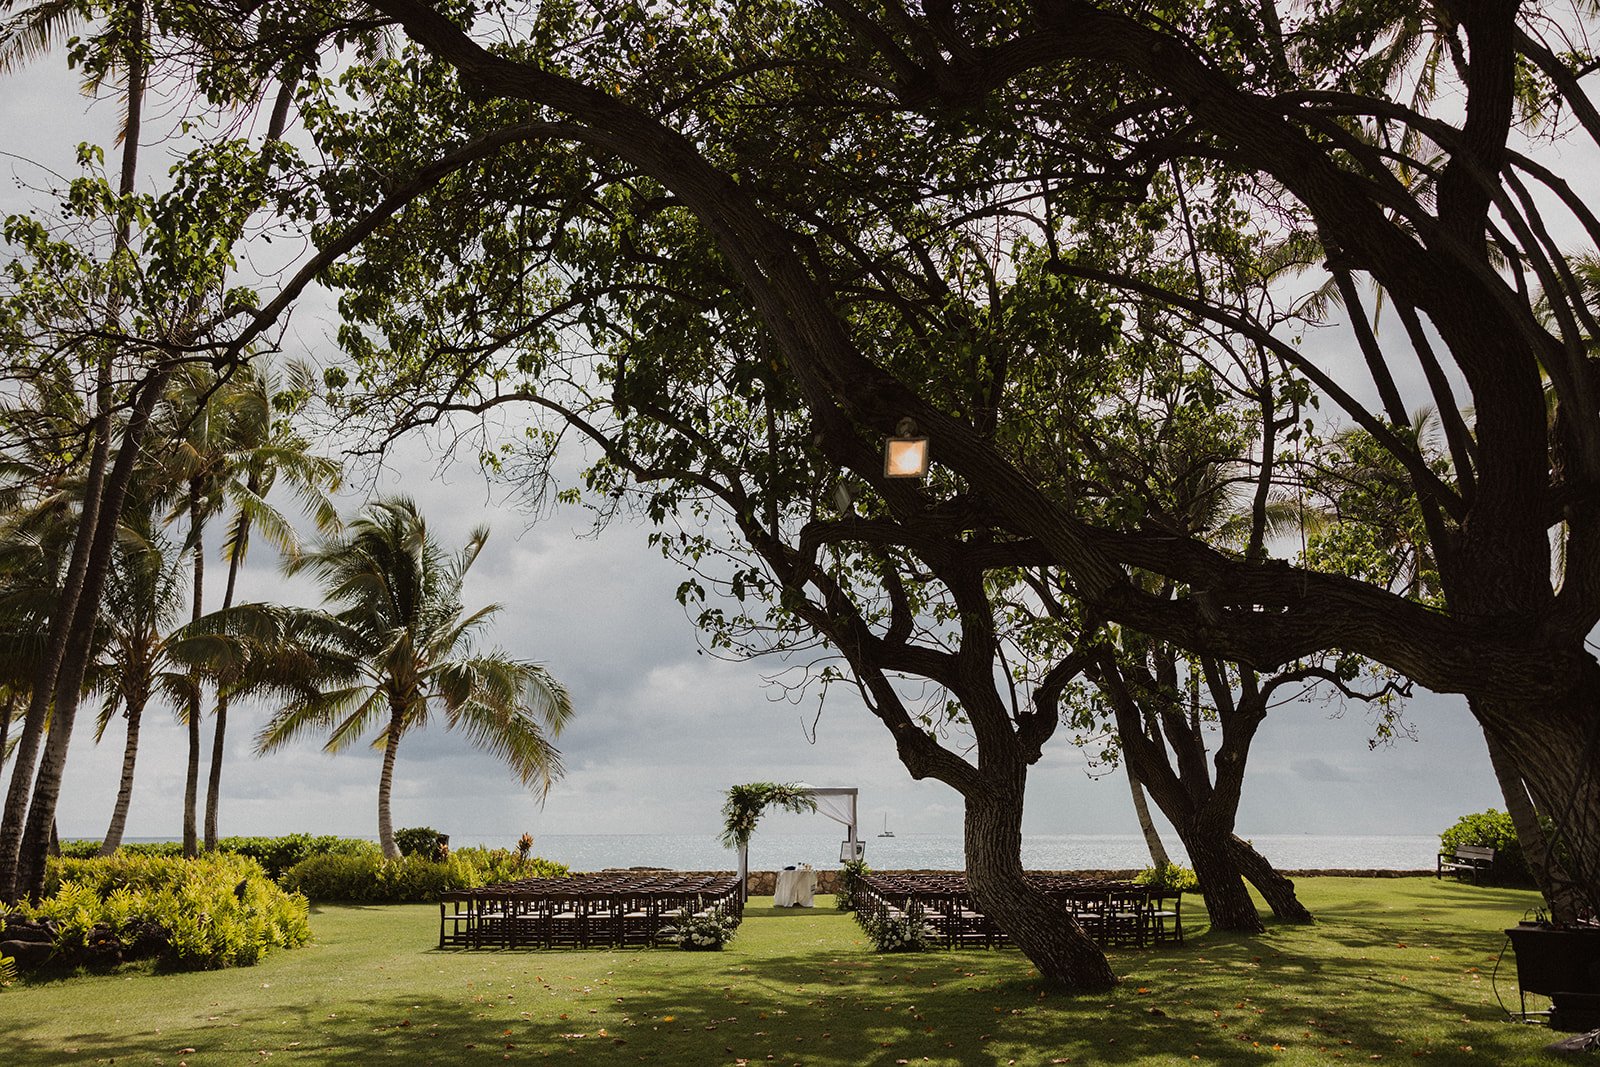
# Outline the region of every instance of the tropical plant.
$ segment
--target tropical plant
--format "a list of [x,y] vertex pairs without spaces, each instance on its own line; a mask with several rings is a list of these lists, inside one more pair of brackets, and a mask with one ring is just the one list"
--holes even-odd
[[403,855],[420,855],[430,859],[434,859],[445,837],[431,827],[407,827],[396,831],[394,837],[396,845]]
[[151,521],[149,509],[130,508],[123,537],[117,543],[102,602],[103,652],[92,669],[91,679],[104,698],[96,722],[95,740],[99,743],[119,709],[126,722],[124,756],[115,804],[99,854],[110,855],[120,846],[132,797],[143,713],[152,696],[163,695],[179,708],[193,695],[194,677],[173,655],[183,621],[185,584],[178,550]]
[[18,908],[21,916],[50,923],[58,956],[70,962],[112,961],[152,954],[174,969],[188,970],[251,965],[272,949],[294,947],[310,940],[307,900],[279,888],[254,861],[242,856],[220,855],[191,860],[130,855],[87,859],[51,859],[40,901]]
[[[299,551],[299,538],[281,513],[264,499],[276,485],[286,485],[321,532],[336,530],[340,519],[327,492],[337,488],[341,478],[337,463],[312,452],[310,443],[293,427],[292,418],[311,389],[312,370],[303,363],[290,363],[287,383],[281,386],[272,375],[249,364],[238,371],[220,397],[227,417],[224,468],[218,488],[229,517],[221,550],[228,567],[221,608],[225,612],[233,603],[239,571],[248,551],[253,531],[257,531],[282,552],[290,556]],[[232,684],[238,680],[225,674],[218,679],[211,757],[204,817],[204,846],[208,851],[216,849],[225,736]]]
[[312,732],[327,732],[324,750],[336,754],[376,730],[373,744],[384,752],[378,791],[378,833],[385,857],[399,858],[389,810],[394,767],[401,738],[441,714],[446,728],[462,731],[470,743],[505,762],[523,783],[536,788],[541,798],[563,771],[552,741],[573,712],[568,692],[543,666],[494,651],[474,653],[473,644],[500,607],[492,604],[467,614],[461,602],[461,585],[489,534],[485,527],[473,531],[461,553],[447,558],[431,535],[412,500],[394,496],[371,502],[344,534],[323,538],[314,548],[285,562],[287,574],[312,573],[320,582],[331,612],[249,605],[220,616],[217,625],[252,634],[257,679],[273,672],[301,676],[307,691],[278,709],[257,736],[257,752],[268,753]]
[[858,883],[872,870],[864,860],[851,860],[843,864],[839,873],[835,891],[834,902],[837,910],[849,912],[855,910],[854,894]]
[[315,901],[408,902],[436,902],[444,892],[530,878],[562,878],[570,873],[565,865],[537,857],[523,858],[506,849],[463,848],[438,859],[423,855],[408,855],[390,861],[373,849],[365,851],[314,855],[300,862],[282,876],[284,886]]
[[1194,892],[1199,890],[1199,880],[1194,871],[1180,865],[1168,862],[1138,871],[1133,879],[1135,883],[1173,892]]
[[729,787],[723,807],[724,827],[719,838],[725,847],[733,848],[747,845],[761,816],[768,807],[775,807],[795,813],[813,812],[817,810],[815,797],[807,786],[766,782],[757,782]]

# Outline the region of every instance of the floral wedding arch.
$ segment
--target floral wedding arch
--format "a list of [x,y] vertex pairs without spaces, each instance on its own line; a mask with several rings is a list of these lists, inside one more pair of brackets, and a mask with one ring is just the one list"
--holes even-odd
[[757,782],[729,787],[723,808],[724,828],[719,838],[724,846],[739,849],[738,873],[742,890],[748,895],[748,844],[760,818],[771,806],[797,813],[815,812],[847,826],[848,835],[841,848],[841,861],[860,859],[865,849],[858,836],[857,823],[858,788],[854,787],[815,787],[805,783],[785,783]]

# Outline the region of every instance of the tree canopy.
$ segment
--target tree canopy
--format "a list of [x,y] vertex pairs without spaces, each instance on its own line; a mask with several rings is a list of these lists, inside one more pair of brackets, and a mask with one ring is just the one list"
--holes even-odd
[[[1600,390],[1591,356],[1599,220],[1574,185],[1600,140],[1600,117],[1589,97],[1591,10],[1554,3],[1460,0],[1412,6],[1319,0],[1296,7],[1095,2],[699,4],[377,0],[368,6],[241,5],[234,13],[246,39],[300,41],[292,95],[315,154],[282,160],[279,211],[309,231],[320,251],[223,351],[271,319],[313,275],[339,290],[347,364],[328,372],[348,411],[386,435],[508,408],[529,412],[527,437],[484,458],[515,473],[576,432],[601,450],[586,488],[612,500],[636,494],[669,552],[707,567],[731,596],[696,608],[717,642],[771,646],[823,642],[843,659],[913,775],[942,778],[965,796],[973,893],[1049,975],[1089,987],[1112,980],[1102,958],[1054,949],[1072,940],[1027,893],[1016,857],[1022,788],[1077,676],[1103,652],[1109,625],[1262,673],[1347,656],[1468,698],[1475,716],[1567,844],[1591,907],[1600,902],[1599,664],[1584,643],[1600,614]],[[1175,491],[1220,461],[1249,504],[1234,524],[1195,524]],[[1299,515],[1343,504],[1349,538],[1320,554],[1274,534],[1273,514],[1290,500]],[[925,484],[884,478],[880,442],[907,419],[931,439],[936,470]],[[388,24],[406,36],[393,51],[341,46]],[[1061,617],[1008,610],[1044,590],[1062,598]],[[1444,456],[1417,431],[1412,411],[1435,410]],[[932,681],[936,700],[916,707],[897,679]],[[1056,650],[1029,675],[1011,662],[1023,648]],[[976,760],[944,740],[952,722],[978,743]]]

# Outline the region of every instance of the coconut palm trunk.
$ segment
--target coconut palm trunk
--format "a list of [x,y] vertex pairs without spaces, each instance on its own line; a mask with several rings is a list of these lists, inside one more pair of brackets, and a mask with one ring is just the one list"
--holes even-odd
[[392,705],[391,723],[386,731],[383,760],[378,793],[378,820],[379,840],[385,859],[401,859],[401,854],[395,842],[391,812],[391,798],[394,769],[399,742],[405,726],[405,708],[399,705]]
[[118,792],[111,820],[99,850],[99,856],[109,856],[116,852],[121,845],[132,796],[141,722],[145,703],[144,699],[137,697],[128,701],[126,710],[127,736]]
[[1128,761],[1124,760],[1123,764],[1139,824],[1152,860],[1153,866],[1158,869],[1169,866],[1171,861],[1152,818],[1146,796],[1136,771]]
[[[186,728],[188,747],[183,819],[183,851],[186,858],[198,856],[197,810],[201,744],[201,704],[199,679],[196,677],[193,691],[186,701]],[[199,479],[192,479],[189,488],[189,509],[193,555],[193,596],[191,622],[198,621],[203,614],[204,544],[204,517],[201,498],[201,485]]]
[[[207,852],[216,851],[218,837],[218,818],[220,799],[220,789],[230,691],[226,684],[218,684],[212,750],[207,786],[204,829],[204,847]],[[225,612],[231,608],[234,599],[237,577],[248,541],[250,521],[247,515],[240,523],[241,532],[236,550],[230,553],[228,573],[221,610]],[[259,487],[252,483],[251,490],[256,491]]]
[[0,902],[14,902],[28,888],[22,876],[21,853],[35,767],[43,741],[55,684],[63,665],[78,604],[86,582],[89,558],[109,459],[111,434],[110,359],[106,355],[101,361],[97,391],[97,413],[93,429],[93,443],[73,547],[52,616],[43,654],[32,688],[17,749],[3,814],[0,818]]
[[82,589],[73,616],[54,691],[54,705],[19,850],[13,891],[35,895],[43,884],[45,856],[57,806],[65,762],[90,656],[98,606],[111,560],[116,531],[155,403],[170,379],[171,366],[161,366],[139,386],[116,459],[106,483],[84,571]]

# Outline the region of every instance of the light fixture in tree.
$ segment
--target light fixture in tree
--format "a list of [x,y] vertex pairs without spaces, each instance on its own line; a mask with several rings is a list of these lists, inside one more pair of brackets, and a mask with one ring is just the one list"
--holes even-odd
[[925,436],[918,436],[915,421],[909,417],[901,419],[896,428],[896,435],[886,439],[884,458],[884,477],[889,478],[910,478],[925,479],[929,468],[929,439]]

